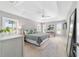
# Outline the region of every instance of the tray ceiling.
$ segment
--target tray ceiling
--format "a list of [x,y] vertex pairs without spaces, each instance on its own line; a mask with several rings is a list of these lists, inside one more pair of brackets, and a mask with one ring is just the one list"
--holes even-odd
[[[55,21],[64,20],[67,15],[67,14],[69,11],[72,4],[72,2],[63,2],[49,1],[8,1],[4,2],[0,2],[0,10],[5,11],[9,13],[24,17],[24,18],[28,19],[27,18],[38,22],[42,22]],[[45,15],[47,16],[51,16],[48,18],[42,18],[42,12],[43,8],[45,11]]]

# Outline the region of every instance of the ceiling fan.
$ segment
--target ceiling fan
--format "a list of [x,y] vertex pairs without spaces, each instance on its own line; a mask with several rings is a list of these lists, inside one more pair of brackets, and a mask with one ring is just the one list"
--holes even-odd
[[52,17],[47,15],[46,16],[46,12],[45,9],[42,9],[41,14],[42,19],[43,18],[47,18]]

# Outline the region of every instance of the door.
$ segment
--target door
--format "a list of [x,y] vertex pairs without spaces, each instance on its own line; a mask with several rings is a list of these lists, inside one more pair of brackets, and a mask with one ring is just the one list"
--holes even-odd
[[69,28],[68,35],[67,48],[67,52],[69,57],[76,57],[77,55],[77,49],[76,51],[77,46],[75,45],[77,45],[76,38],[76,25],[77,13],[77,9],[75,9],[72,13],[69,20]]

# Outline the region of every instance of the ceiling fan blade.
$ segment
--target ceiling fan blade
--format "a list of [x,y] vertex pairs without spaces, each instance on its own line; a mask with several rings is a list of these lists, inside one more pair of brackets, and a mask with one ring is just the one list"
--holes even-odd
[[42,15],[42,17],[49,17],[51,16]]
[[44,16],[47,17],[51,17],[49,16]]

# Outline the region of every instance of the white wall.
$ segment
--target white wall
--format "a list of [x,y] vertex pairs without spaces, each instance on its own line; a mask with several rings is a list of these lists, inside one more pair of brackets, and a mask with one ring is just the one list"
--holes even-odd
[[1,28],[1,24],[2,26],[1,21],[1,15],[0,18],[0,30]]
[[[77,41],[79,44],[79,2],[77,2]],[[77,55],[79,58],[79,47],[77,47]]]
[[56,31],[57,29],[56,33],[59,35],[62,35],[63,33],[62,29],[63,30],[62,26],[64,25],[62,23],[58,23],[57,26]]
[[79,1],[77,4],[77,40],[79,43]]

